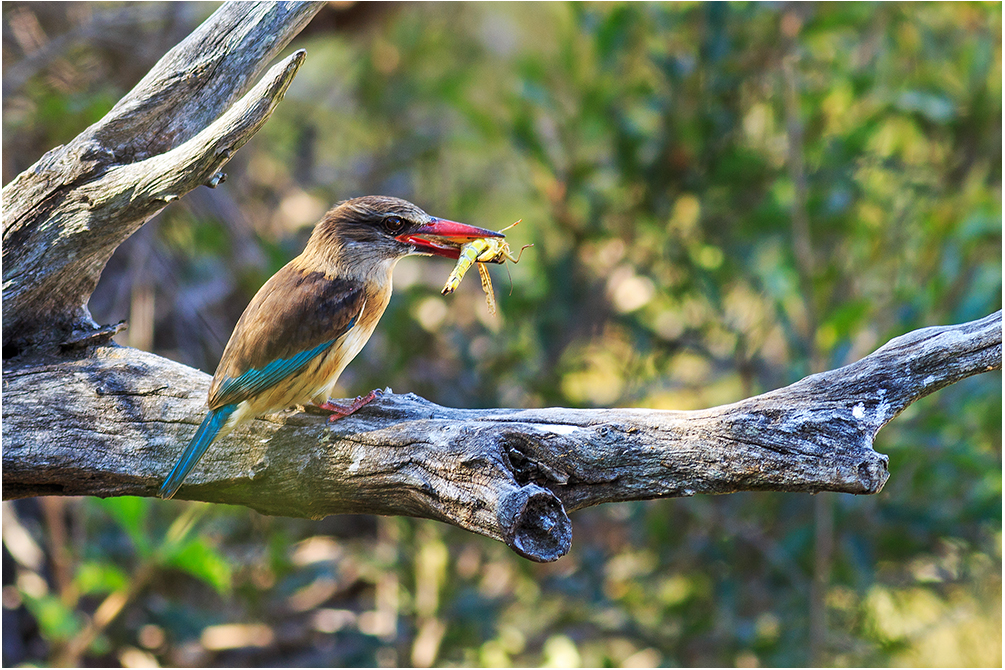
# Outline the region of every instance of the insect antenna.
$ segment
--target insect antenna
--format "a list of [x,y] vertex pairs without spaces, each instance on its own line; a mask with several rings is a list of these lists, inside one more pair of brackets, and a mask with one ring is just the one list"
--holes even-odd
[[499,232],[501,233],[514,227],[523,221],[520,219],[515,222],[504,228],[498,231]]

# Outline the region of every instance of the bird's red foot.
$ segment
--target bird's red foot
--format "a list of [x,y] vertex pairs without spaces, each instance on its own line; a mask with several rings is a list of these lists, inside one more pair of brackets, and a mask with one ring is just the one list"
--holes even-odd
[[376,398],[384,394],[380,389],[376,389],[363,396],[357,396],[353,402],[344,405],[329,398],[326,402],[317,405],[321,409],[332,412],[328,419],[329,424],[352,414]]

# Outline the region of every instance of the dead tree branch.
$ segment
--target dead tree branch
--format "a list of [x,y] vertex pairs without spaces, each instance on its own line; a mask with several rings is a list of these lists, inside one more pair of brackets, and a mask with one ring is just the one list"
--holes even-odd
[[[522,555],[539,561],[554,560],[567,552],[571,541],[570,511],[601,503],[744,490],[878,492],[888,478],[887,458],[871,448],[876,432],[915,400],[958,380],[1002,366],[1001,312],[958,326],[925,328],[899,337],[857,363],[806,378],[792,385],[724,407],[688,412],[622,409],[461,410],[442,407],[410,394],[387,396],[328,428],[323,417],[300,412],[261,418],[211,447],[177,497],[247,506],[266,514],[317,518],[336,513],[362,512],[435,518],[502,541]],[[3,497],[35,495],[153,495],[203,417],[210,376],[145,352],[121,347],[99,347],[75,357],[45,356],[22,361],[4,373]]]
[[295,53],[273,68],[253,90],[245,94],[260,73],[320,7],[321,3],[299,2],[227,3],[167,55],[103,118],[66,145],[55,148],[3,188],[3,345],[5,358],[21,350],[84,338],[99,330],[85,306],[111,253],[130,235],[172,201],[205,182],[215,187],[221,167],[266,121],[305,58],[304,52]]
[[[570,511],[606,502],[749,490],[878,492],[888,478],[886,457],[871,448],[875,433],[910,403],[952,382],[1002,366],[1000,312],[969,324],[924,329],[899,337],[859,362],[732,405],[692,413],[625,409],[460,410],[441,407],[413,395],[389,395],[329,428],[321,416],[290,412],[254,421],[212,446],[180,491],[179,498],[245,505],[267,514],[317,518],[334,513],[357,512],[432,517],[502,541],[525,557],[544,562],[566,554],[571,541]],[[39,495],[153,495],[203,417],[209,376],[143,351],[104,344],[117,327],[98,327],[85,305],[109,256],[119,244],[164,206],[201,184],[217,185],[221,166],[267,119],[305,58],[299,51],[277,65],[249,92],[252,81],[319,7],[318,3],[228,3],[170,53],[105,118],[65,146],[53,150],[3,190],[3,498]]]

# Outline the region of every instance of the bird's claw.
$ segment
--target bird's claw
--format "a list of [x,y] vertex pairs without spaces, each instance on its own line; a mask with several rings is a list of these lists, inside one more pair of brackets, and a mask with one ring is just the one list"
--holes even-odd
[[352,402],[346,405],[338,403],[331,399],[319,405],[321,409],[332,412],[328,419],[328,423],[333,423],[354,413],[375,399],[384,395],[384,391],[380,389],[376,389],[365,395],[357,396]]

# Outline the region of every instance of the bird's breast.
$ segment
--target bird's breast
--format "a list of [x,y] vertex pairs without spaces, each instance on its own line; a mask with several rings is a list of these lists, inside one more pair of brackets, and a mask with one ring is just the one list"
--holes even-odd
[[[388,286],[388,290],[368,290],[366,302],[355,324],[326,354],[319,358],[316,374],[314,378],[315,384],[311,398],[314,403],[321,403],[333,396],[335,387],[341,373],[363,348],[371,336],[390,299],[390,291]],[[374,289],[381,289],[384,287],[374,287]]]

